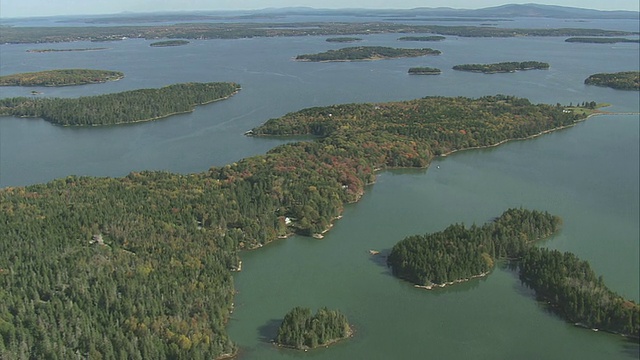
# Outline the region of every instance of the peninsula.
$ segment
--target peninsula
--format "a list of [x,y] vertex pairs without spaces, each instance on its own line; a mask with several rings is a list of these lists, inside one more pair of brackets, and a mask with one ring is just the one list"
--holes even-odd
[[326,40],[327,42],[346,43],[362,41],[362,38],[354,37],[334,37],[330,38],[327,38]]
[[533,61],[526,61],[524,62],[505,62],[489,64],[466,64],[453,66],[453,70],[475,72],[479,72],[487,74],[500,73],[507,73],[526,70],[539,69],[547,70],[550,66],[548,63]]
[[565,40],[565,42],[582,43],[608,44],[619,43],[640,43],[640,39],[634,39],[611,37],[573,37]]
[[102,83],[108,81],[114,81],[124,78],[123,72],[103,70],[79,69],[62,69],[60,70],[52,70],[36,72],[21,73],[10,75],[0,76],[0,86],[47,86],[52,87],[59,86],[82,85],[87,84]]
[[331,50],[316,54],[297,55],[296,60],[301,61],[323,62],[330,61],[347,61],[370,60],[375,60],[396,58],[409,57],[416,57],[428,55],[439,55],[441,51],[428,48],[418,49],[408,49],[374,46],[362,46],[358,47],[349,47],[337,50]]
[[108,48],[102,47],[96,47],[92,48],[83,48],[61,49],[31,49],[26,51],[26,52],[33,53],[38,53],[59,52],[73,52],[94,51],[105,50]]
[[181,46],[189,44],[190,42],[186,40],[166,40],[168,41],[164,41],[154,42],[149,45],[152,47],[166,47]]
[[441,41],[446,39],[446,37],[442,36],[404,36],[406,37],[401,37],[397,39],[400,41]]
[[347,338],[351,336],[353,332],[347,320],[346,316],[336,310],[330,310],[326,308],[320,308],[314,315],[309,308],[296,307],[286,314],[279,328],[275,343],[280,346],[303,350],[313,349],[322,346],[326,346]]
[[627,72],[605,73],[594,74],[585,79],[584,83],[588,85],[593,85],[614,88],[612,89],[627,90],[640,90],[640,71],[625,71]]
[[76,98],[29,98],[25,97],[0,99],[0,115],[9,115],[23,117],[39,117],[54,124],[68,126],[84,126],[111,125],[155,120],[175,114],[189,112],[193,110],[196,105],[201,105],[228,98],[240,90],[240,85],[233,83],[185,83],[172,85],[157,89],[142,89],[109,94]]
[[[310,236],[324,232],[342,214],[345,204],[359,200],[368,184],[375,181],[376,171],[396,167],[426,167],[434,157],[453,151],[498,144],[512,139],[525,138],[568,126],[586,118],[589,114],[569,112],[560,105],[533,104],[526,99],[508,96],[489,96],[475,99],[460,97],[433,97],[399,102],[338,105],[305,109],[269,121],[253,130],[253,136],[311,134],[317,139],[283,144],[264,154],[188,175],[159,171],[133,172],[123,177],[66,177],[43,184],[0,189],[0,288],[5,290],[0,309],[15,309],[21,316],[3,316],[0,331],[11,339],[22,338],[25,342],[9,341],[4,344],[6,352],[20,354],[23,347],[36,358],[68,358],[77,353],[93,355],[97,348],[104,358],[135,358],[139,353],[145,358],[213,358],[228,356],[238,351],[225,327],[233,307],[235,289],[232,273],[239,268],[241,250],[256,248],[293,233]],[[84,342],[64,336],[83,328]],[[33,307],[23,299],[35,298]],[[43,332],[32,324],[53,330]],[[51,347],[38,347],[45,342]]]

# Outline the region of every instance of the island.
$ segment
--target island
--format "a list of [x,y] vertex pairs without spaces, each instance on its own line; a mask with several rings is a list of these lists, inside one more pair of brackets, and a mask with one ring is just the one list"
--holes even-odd
[[582,43],[606,44],[621,43],[640,43],[640,39],[634,39],[611,37],[573,37],[565,40],[565,42]]
[[328,42],[345,43],[362,41],[362,38],[354,37],[334,37],[330,38],[327,38],[326,41]]
[[26,51],[26,52],[33,53],[38,53],[59,52],[73,52],[94,51],[105,50],[108,48],[100,47],[97,47],[93,48],[83,48],[61,49],[31,49]]
[[442,36],[406,36],[398,38],[399,41],[441,41],[446,39],[446,37]]
[[427,67],[413,67],[408,70],[408,74],[415,75],[437,75],[441,74],[441,70],[437,68]]
[[393,58],[412,57],[416,57],[428,55],[439,55],[441,51],[428,48],[418,49],[408,49],[374,46],[362,46],[358,47],[349,47],[336,50],[331,50],[316,54],[297,55],[296,60],[301,61],[323,62],[332,61],[346,61],[369,60],[389,59]]
[[607,87],[620,90],[640,90],[640,71],[624,71],[626,72],[606,73],[600,73],[591,75],[583,82],[587,85],[593,85]]
[[201,105],[228,98],[240,90],[240,85],[233,83],[184,83],[172,85],[157,89],[142,89],[109,94],[76,98],[30,98],[24,97],[0,99],[0,115],[8,115],[22,117],[39,117],[54,124],[66,126],[84,126],[111,125],[155,120],[176,114],[193,111],[196,105]]
[[62,69],[60,70],[50,70],[46,71],[22,73],[0,76],[0,86],[46,86],[50,87],[61,86],[79,85],[101,83],[108,81],[114,81],[124,78],[123,72],[104,70],[78,69]]
[[[225,328],[233,308],[235,290],[233,274],[239,267],[241,254],[294,234],[310,236],[324,232],[342,215],[346,204],[358,201],[381,170],[400,167],[425,168],[435,157],[466,149],[497,145],[513,139],[524,139],[574,125],[591,114],[570,112],[563,105],[535,104],[523,98],[500,95],[476,98],[454,97],[430,97],[399,102],[346,104],[300,109],[252,129],[253,136],[315,135],[312,140],[283,143],[265,153],[188,175],[163,171],[137,171],[121,177],[69,176],[41,184],[0,189],[0,289],[4,290],[0,308],[15,312],[0,312],[0,340],[8,353],[43,358],[73,358],[77,352],[91,358],[140,358],[151,359],[178,358],[210,359],[234,355],[238,349]],[[81,328],[80,336],[66,337]]]
[[300,350],[307,350],[329,345],[352,336],[353,332],[351,327],[348,322],[346,316],[336,310],[330,310],[325,307],[317,310],[316,314],[312,314],[310,308],[296,307],[287,313],[278,329],[278,333],[275,342],[278,346],[287,347]]
[[538,297],[555,313],[566,320],[580,326],[624,335],[638,339],[640,328],[640,305],[617,294],[606,287],[602,278],[595,275],[588,262],[580,260],[572,253],[543,249],[533,246],[535,241],[548,237],[557,231],[561,222],[559,218],[544,212],[521,209],[509,209],[493,221],[481,227],[472,225],[469,229],[460,224],[452,225],[437,233],[409,236],[395,245],[386,261],[395,276],[414,283],[416,287],[430,290],[447,286],[488,275],[498,260],[510,261],[510,265],[517,268],[522,282],[533,289]]
[[166,47],[181,46],[189,44],[190,42],[186,40],[166,40],[168,41],[164,41],[154,42],[149,45],[152,47]]
[[500,73],[509,73],[519,71],[537,69],[546,70],[551,66],[547,63],[535,61],[526,61],[524,62],[505,62],[489,64],[466,64],[453,66],[453,70],[475,72],[479,72],[487,74]]

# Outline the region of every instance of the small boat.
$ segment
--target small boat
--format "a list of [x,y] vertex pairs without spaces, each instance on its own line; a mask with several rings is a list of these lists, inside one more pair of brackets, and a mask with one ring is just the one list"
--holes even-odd
[[378,255],[380,252],[381,251],[373,250],[369,250],[369,253],[372,255]]

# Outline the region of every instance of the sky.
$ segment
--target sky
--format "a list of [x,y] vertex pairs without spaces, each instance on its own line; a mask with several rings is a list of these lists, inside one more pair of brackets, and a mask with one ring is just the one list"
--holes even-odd
[[420,7],[446,7],[472,9],[502,5],[510,3],[533,3],[586,8],[602,10],[640,10],[640,2],[636,0],[531,0],[524,1],[512,0],[395,0],[392,6],[388,0],[231,0],[0,0],[0,18],[27,17],[65,15],[79,15],[114,14],[124,12],[181,11],[206,10],[251,10],[297,6],[338,9],[343,8],[377,8],[384,9],[388,8],[405,9]]

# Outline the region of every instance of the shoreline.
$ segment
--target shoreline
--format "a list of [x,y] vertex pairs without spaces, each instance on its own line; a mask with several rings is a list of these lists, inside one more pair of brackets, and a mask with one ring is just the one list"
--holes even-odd
[[491,272],[492,271],[488,271],[483,273],[475,275],[470,276],[469,278],[465,278],[459,279],[453,281],[440,284],[436,284],[434,283],[430,285],[420,285],[414,284],[414,287],[417,288],[428,290],[433,290],[438,288],[442,288],[464,282],[467,282],[471,280],[488,276]]

